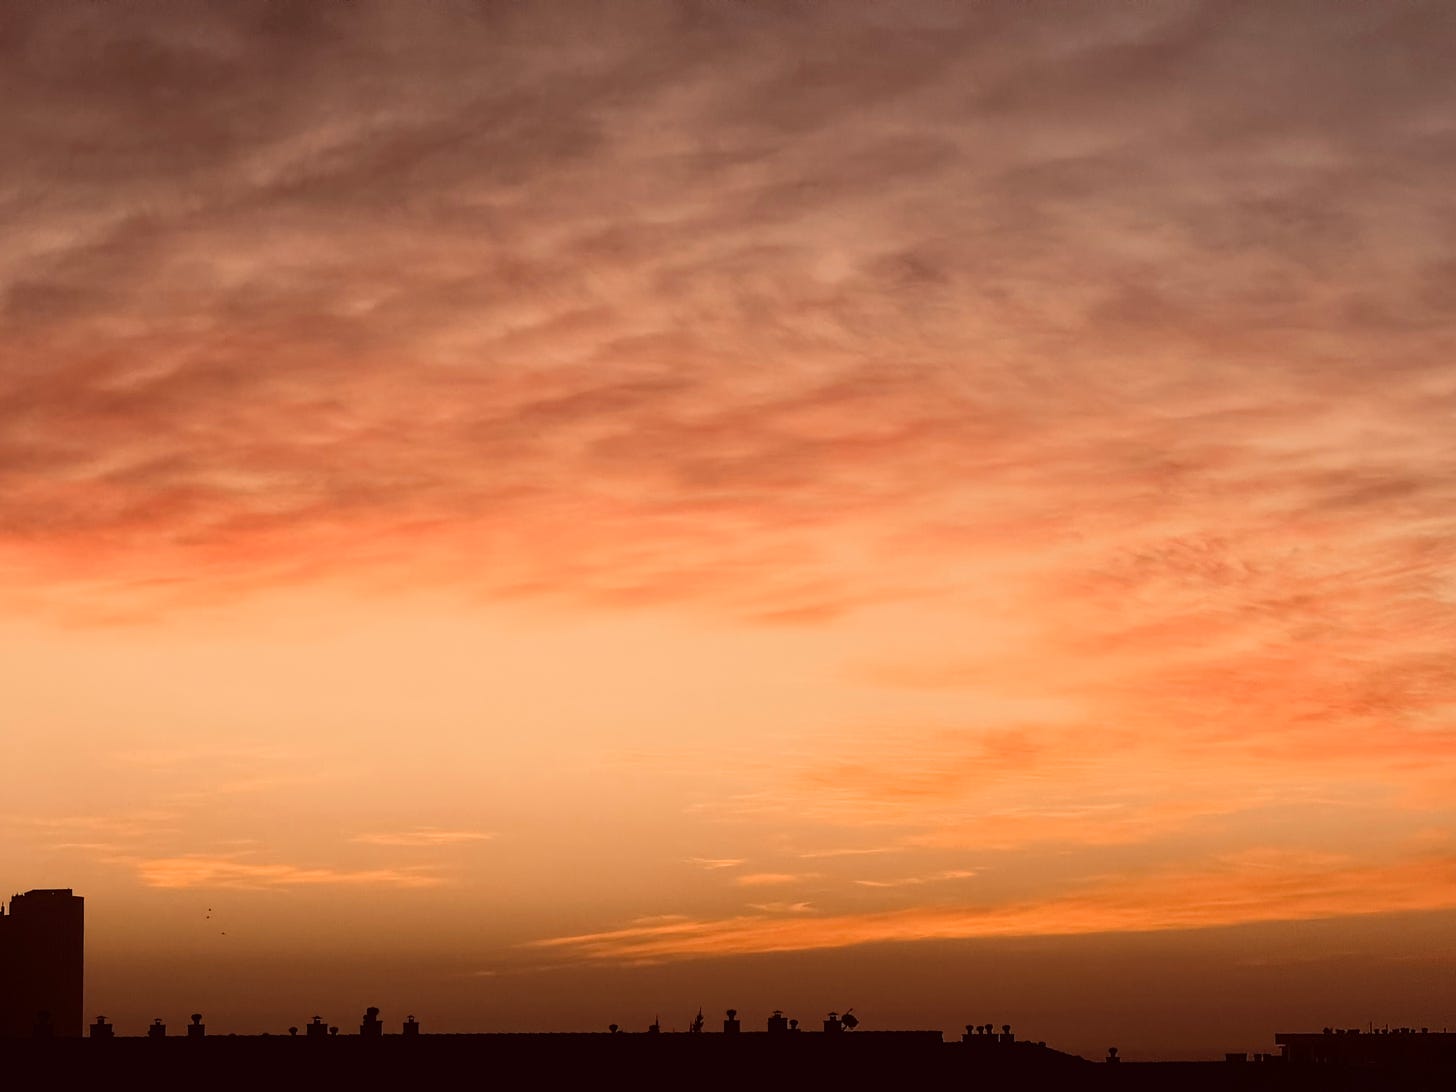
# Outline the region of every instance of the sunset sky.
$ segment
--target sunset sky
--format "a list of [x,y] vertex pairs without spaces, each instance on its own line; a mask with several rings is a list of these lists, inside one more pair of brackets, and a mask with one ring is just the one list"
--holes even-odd
[[0,11],[0,892],[67,885],[88,899],[88,1005],[127,1032],[199,1009],[217,1030],[280,1031],[317,1013],[348,1029],[369,1003],[438,1031],[670,1026],[735,1005],[753,1028],[776,1006],[808,1023],[851,1004],[869,1027],[959,1027],[990,1020],[1067,1050],[1149,1057],[1272,1049],[1273,1031],[1386,1022],[1456,1027],[1456,7],[1439,3],[724,3],[6,4]]

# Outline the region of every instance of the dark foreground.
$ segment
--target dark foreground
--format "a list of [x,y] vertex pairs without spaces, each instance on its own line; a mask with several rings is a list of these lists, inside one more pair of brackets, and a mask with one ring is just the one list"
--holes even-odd
[[1267,1090],[1448,1090],[1456,1088],[1456,1069],[1302,1063],[1279,1060],[1195,1063],[1092,1062],[1029,1042],[968,1041],[944,1043],[939,1031],[773,1035],[601,1034],[338,1036],[320,1039],[256,1036],[25,1040],[0,1040],[0,1073],[7,1088],[130,1088],[371,1089],[490,1088],[595,1089],[920,1089]]

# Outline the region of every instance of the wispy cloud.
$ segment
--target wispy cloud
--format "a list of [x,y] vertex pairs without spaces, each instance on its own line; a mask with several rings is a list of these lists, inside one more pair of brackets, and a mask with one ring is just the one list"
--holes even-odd
[[1408,860],[1386,865],[1366,865],[1338,859],[1305,860],[1273,851],[1233,858],[1204,872],[1172,872],[1125,878],[1104,877],[1068,894],[1041,901],[990,905],[934,906],[868,913],[789,917],[772,914],[678,922],[658,927],[643,926],[535,941],[531,946],[561,952],[574,958],[630,963],[755,953],[837,948],[877,942],[1188,929],[1266,921],[1292,921],[1351,915],[1451,908],[1456,905],[1456,862],[1448,857]]
[[700,858],[695,857],[686,859],[688,863],[693,864],[705,870],[714,871],[737,868],[745,863],[744,859],[728,858]]
[[355,836],[350,840],[355,843],[383,846],[422,847],[426,848],[475,843],[490,840],[496,836],[494,832],[443,829],[431,827],[422,827],[404,831],[363,833]]
[[861,886],[875,888],[888,888],[911,887],[954,880],[971,878],[977,875],[974,870],[947,870],[924,876],[901,877],[893,879],[856,879],[854,883]]
[[809,901],[798,901],[796,902],[778,902],[756,903],[749,904],[749,908],[766,914],[799,914],[814,913],[814,908]]
[[772,872],[759,872],[739,875],[734,878],[734,882],[740,886],[752,887],[782,885],[799,882],[807,878],[812,878],[812,874],[807,874]]
[[810,859],[814,860],[847,857],[879,855],[893,852],[896,847],[869,847],[867,848],[845,848],[804,852],[799,854],[800,859]]
[[65,849],[115,852],[119,847],[119,843],[99,842],[61,842],[52,844],[50,848],[61,850]]
[[13,815],[6,818],[18,828],[27,828],[55,836],[78,833],[103,835],[111,842],[132,842],[166,836],[177,833],[185,813],[176,807],[129,809],[111,814],[68,815],[47,817]]
[[422,888],[438,886],[445,880],[424,868],[387,868],[354,870],[249,861],[227,856],[184,855],[131,861],[141,881],[151,887],[171,889],[194,888],[247,888],[258,889],[306,886],[369,886],[393,888]]

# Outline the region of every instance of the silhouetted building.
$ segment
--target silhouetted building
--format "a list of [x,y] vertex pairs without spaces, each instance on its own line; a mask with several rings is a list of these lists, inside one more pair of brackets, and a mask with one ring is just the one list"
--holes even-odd
[[69,889],[41,889],[12,896],[8,913],[0,906],[0,1037],[24,1038],[53,1036],[79,1038],[83,1035],[84,925],[84,900]]
[[1275,1034],[1275,1041],[1287,1061],[1302,1064],[1357,1066],[1391,1066],[1456,1068],[1456,1033],[1433,1032],[1428,1028],[1402,1028],[1369,1030],[1325,1028],[1321,1033]]

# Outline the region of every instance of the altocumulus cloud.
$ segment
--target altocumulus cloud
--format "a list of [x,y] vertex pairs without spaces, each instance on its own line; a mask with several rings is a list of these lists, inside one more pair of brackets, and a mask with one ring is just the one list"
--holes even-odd
[[[405,11],[383,4],[287,14],[274,4],[192,13],[23,8],[3,44],[4,138],[28,150],[2,168],[15,230],[0,266],[8,348],[0,376],[0,539],[15,600],[92,614],[150,612],[267,586],[409,567],[415,579],[619,604],[691,599],[767,621],[818,623],[862,605],[957,584],[976,562],[993,567],[1009,542],[1042,541],[1042,578],[1183,581],[1189,572],[1165,546],[1210,525],[1249,536],[1231,574],[1290,564],[1272,528],[1295,517],[1395,593],[1416,593],[1445,562],[1451,505],[1449,263],[1438,243],[1451,206],[1438,124],[1454,104],[1434,72],[1451,42],[1450,18],[1434,7],[1319,11],[1193,5],[1064,11],[934,5],[794,10],[729,6]],[[1362,532],[1368,516],[1387,521],[1379,542]]]

